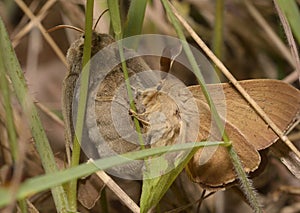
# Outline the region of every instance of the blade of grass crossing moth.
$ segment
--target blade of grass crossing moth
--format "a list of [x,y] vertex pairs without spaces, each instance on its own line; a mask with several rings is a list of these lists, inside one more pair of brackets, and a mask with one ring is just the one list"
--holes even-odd
[[[78,109],[75,129],[76,137],[74,137],[71,164],[71,166],[75,166],[79,164],[80,152],[80,146],[82,138],[84,121],[85,119],[86,104],[88,91],[89,77],[89,62],[91,55],[91,42],[92,38],[93,18],[93,10],[94,2],[93,0],[89,0],[86,4],[85,30],[85,34],[83,54],[83,70],[81,73],[79,100],[79,104]],[[69,183],[68,197],[70,205],[70,210],[75,212],[77,209],[77,180],[75,179]]]
[[[53,153],[50,146],[46,135],[41,122],[37,111],[29,94],[25,79],[20,66],[17,59],[4,26],[1,18],[0,21],[0,45],[1,53],[6,53],[1,56],[4,62],[5,69],[12,82],[16,95],[23,109],[26,116],[29,120],[29,124],[31,129],[32,135],[34,139],[37,150],[41,158],[42,164],[47,174],[50,173],[54,173],[58,171],[55,161]],[[57,185],[51,189],[56,208],[58,212],[66,212],[68,208],[68,204],[67,197],[62,186],[61,185]]]
[[[108,5],[110,13],[111,19],[111,21],[115,35],[119,48],[119,52],[122,65],[122,70],[123,70],[126,87],[129,99],[130,107],[134,112],[136,112],[136,108],[134,102],[134,100],[130,84],[129,77],[127,69],[126,61],[124,59],[123,48],[121,38],[122,40],[122,29],[120,16],[119,7],[118,1],[110,0],[108,0]],[[141,132],[141,128],[138,119],[134,117],[134,123],[136,130],[138,134],[138,139],[142,149],[144,149],[144,143],[143,138]]]
[[[182,44],[186,54],[187,54],[190,63],[197,78],[209,105],[211,109],[212,115],[220,131],[222,131],[221,121],[219,116],[209,94],[202,76],[198,66],[192,53],[187,43],[183,32],[177,20],[170,7],[170,3],[166,0],[161,0],[167,13],[170,18],[173,25],[179,38],[183,41]],[[228,151],[236,172],[239,178],[244,193],[249,200],[251,206],[255,212],[262,212],[260,205],[257,198],[256,194],[253,189],[252,184],[248,178],[243,168],[238,156],[232,146],[232,145],[227,146]],[[225,142],[230,142],[226,132],[222,132],[223,134],[223,138]]]
[[[194,148],[207,146],[207,143],[198,142],[194,143],[179,144],[171,146],[157,147],[155,148],[142,150],[128,153],[118,156],[118,155],[110,157],[97,160],[92,163],[91,162],[83,164],[67,169],[54,173],[42,175],[37,177],[31,178],[22,183],[16,195],[16,199],[23,199],[29,196],[48,189],[55,186],[65,183],[75,178],[80,178],[91,174],[99,170],[103,170],[135,160],[139,159],[143,159],[147,157],[168,152],[175,152],[187,150]],[[10,203],[10,191],[6,188],[0,186],[0,208]],[[217,141],[215,142],[210,142],[208,146],[215,146],[222,145],[226,146],[226,143]]]

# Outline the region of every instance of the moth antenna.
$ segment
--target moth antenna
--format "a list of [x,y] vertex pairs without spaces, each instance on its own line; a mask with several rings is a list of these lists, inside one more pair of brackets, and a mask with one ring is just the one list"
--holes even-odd
[[83,33],[85,32],[81,29],[70,25],[58,25],[56,26],[51,28],[46,31],[49,33],[60,29],[64,29],[67,28],[75,30],[79,32]]
[[98,18],[93,28],[94,31],[101,18],[109,9],[107,9],[103,11]]

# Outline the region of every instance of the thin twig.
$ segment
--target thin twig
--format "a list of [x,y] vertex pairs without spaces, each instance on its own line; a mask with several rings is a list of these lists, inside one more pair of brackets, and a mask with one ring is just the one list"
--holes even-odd
[[40,22],[40,21],[29,9],[25,3],[21,0],[14,0],[23,11],[31,20],[33,23],[33,24],[37,26],[44,37],[45,39],[52,48],[57,55],[60,59],[65,65],[66,66],[68,66],[65,56],[59,48],[54,41],[47,32],[47,31]]
[[170,5],[172,10],[175,15],[199,46],[223,73],[229,80],[232,84],[241,94],[249,103],[261,117],[272,129],[280,138],[281,140],[285,142],[288,147],[300,158],[300,153],[299,151],[289,139],[283,133],[266,114],[261,108],[250,96],[234,77],[221,61],[219,60],[207,46],[204,42],[196,33],[180,14],[177,11],[171,3]]
[[[24,26],[14,37],[12,40],[12,45],[14,48],[17,47],[21,40],[35,25],[33,20],[32,20]],[[48,11],[54,3],[56,3],[57,0],[48,0],[42,8],[41,8],[36,17],[36,21],[37,19],[40,23],[46,16]]]
[[118,184],[114,182],[114,180],[103,171],[100,171],[96,172],[97,175],[109,188],[130,210],[135,213],[139,213],[140,212],[140,208],[118,185]]
[[35,100],[35,105],[50,118],[58,124],[63,127],[64,127],[64,122],[54,113],[50,110],[49,109],[49,108],[44,105],[43,104],[36,101]]
[[[12,37],[10,38],[14,38],[24,27],[24,25],[25,25],[30,22],[30,21],[29,17],[24,14],[23,14],[21,19],[16,27],[14,27],[13,31],[10,36]],[[40,2],[38,1],[32,1],[28,6],[29,9],[34,13],[35,13],[39,6]]]
[[296,195],[300,195],[300,188],[297,186],[293,186],[283,185],[279,187],[279,190],[283,192]]
[[295,141],[300,140],[300,131],[297,132],[289,135],[289,137],[290,139]]
[[299,77],[299,74],[297,70],[295,70],[283,79],[281,80],[287,83],[292,83],[296,81]]

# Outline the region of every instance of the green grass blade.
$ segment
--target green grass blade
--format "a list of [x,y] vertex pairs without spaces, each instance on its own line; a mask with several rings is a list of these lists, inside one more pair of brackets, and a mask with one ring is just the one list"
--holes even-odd
[[[0,41],[1,57],[4,63],[5,69],[12,82],[16,95],[28,120],[35,143],[38,152],[41,158],[42,164],[47,174],[48,173],[54,173],[58,171],[53,154],[46,135],[41,122],[36,108],[34,104],[32,99],[29,94],[25,79],[20,66],[13,49],[4,25],[2,20],[0,17]],[[52,194],[56,205],[57,211],[62,212],[66,212],[68,207],[68,203],[67,198],[62,186],[57,186],[52,189]]]
[[217,0],[216,3],[215,13],[216,15],[214,25],[213,46],[213,51],[217,57],[222,58],[223,50],[223,33],[224,15],[224,0]]
[[[127,163],[133,160],[142,159],[147,157],[164,153],[169,152],[174,152],[188,150],[201,147],[208,146],[213,146],[222,145],[226,146],[226,143],[216,141],[218,142],[200,142],[180,144],[169,146],[140,150],[141,151],[130,152],[122,155],[118,155],[102,159],[97,160],[92,163],[88,163],[79,165],[71,168],[53,173],[31,178],[22,183],[16,195],[17,199],[23,199],[27,197],[48,189],[65,183],[74,179],[82,177],[87,176],[101,169],[103,170],[119,165]],[[0,208],[9,203],[10,199],[10,193],[8,189],[0,186]]]
[[300,15],[299,8],[295,0],[276,0],[278,4],[278,5],[285,15],[289,23],[299,45],[300,43]]
[[[230,143],[230,140],[224,128],[219,115],[213,102],[210,96],[203,77],[198,66],[196,61],[187,42],[184,34],[178,21],[172,11],[168,0],[161,0],[167,13],[170,18],[170,20],[174,27],[179,38],[182,42],[183,48],[185,52],[192,67],[193,71],[197,78],[204,95],[210,107],[213,118],[225,142]],[[233,164],[238,177],[241,183],[242,189],[249,201],[252,208],[257,212],[262,212],[255,192],[253,189],[251,181],[247,177],[247,175],[244,170],[241,163],[239,158],[231,144],[227,147],[230,158]]]
[[[122,41],[121,42],[122,36],[122,29],[120,15],[118,1],[112,0],[108,0],[109,12],[110,10],[111,21],[115,35],[116,39],[118,42],[119,52],[122,65],[122,68],[124,76],[127,92],[129,99],[130,108],[136,113],[136,109],[135,105],[132,91],[130,83],[129,78],[126,62],[124,57]],[[144,149],[144,143],[143,138],[141,132],[141,128],[138,119],[134,116],[133,119],[136,130],[138,134],[139,143],[140,143],[142,149]]]
[[[8,138],[8,141],[13,161],[14,161],[16,166],[20,161],[19,156],[19,152],[17,140],[17,134],[15,126],[12,108],[10,96],[11,91],[10,91],[8,83],[6,76],[5,67],[3,61],[4,61],[1,54],[0,57],[0,90],[2,93],[3,98],[3,102],[6,118],[6,126]],[[21,200],[18,202],[21,212],[27,213],[27,209],[26,200]]]
[[[141,213],[148,212],[152,207],[157,205],[163,196],[175,180],[176,178],[185,167],[190,160],[198,149],[196,148],[195,148],[186,156],[184,160],[171,171],[163,175],[153,178],[144,178],[142,189],[142,194],[140,200]],[[150,173],[151,175],[151,171],[149,171]]]
[[127,20],[126,24],[124,28],[124,38],[127,37],[128,37],[141,34],[142,30],[145,13],[146,8],[147,4],[147,0],[132,0],[130,4],[129,11],[128,10]]
[[18,159],[18,152],[17,135],[15,127],[12,109],[11,104],[10,96],[10,92],[7,79],[6,76],[5,67],[3,61],[5,60],[2,54],[1,53],[0,60],[0,91],[2,92],[3,102],[4,107],[6,116],[6,123],[8,139],[13,160],[15,163]]
[[[224,29],[224,0],[218,0],[216,1],[215,16],[214,28],[213,35],[213,40],[212,45],[213,51],[218,58],[222,59],[223,57],[223,53],[224,43],[223,39]],[[220,79],[224,79],[224,77],[219,69],[216,67],[215,69]]]
[[113,0],[107,0],[111,21],[112,27],[115,34],[116,41],[122,39],[122,28],[120,15],[119,6],[119,1]]
[[[71,166],[75,166],[79,164],[80,153],[81,147],[80,145],[82,140],[83,129],[85,117],[86,106],[88,90],[89,80],[89,61],[91,57],[92,30],[93,24],[93,11],[94,1],[90,0],[86,2],[85,33],[82,64],[83,70],[81,72],[80,85],[79,100],[79,104],[78,108],[75,128],[76,136],[74,137],[72,155]],[[70,208],[71,211],[77,211],[77,179],[73,179],[69,185],[68,196]]]

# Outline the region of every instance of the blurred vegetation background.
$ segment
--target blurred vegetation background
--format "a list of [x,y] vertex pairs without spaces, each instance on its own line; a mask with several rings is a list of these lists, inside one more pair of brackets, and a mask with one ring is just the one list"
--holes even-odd
[[[185,18],[197,33],[224,63],[237,79],[263,78],[282,79],[299,88],[299,82],[296,75],[291,75],[295,70],[295,62],[292,56],[283,27],[281,23],[273,1],[269,0],[238,1],[234,0],[218,1],[202,0],[171,1],[177,9]],[[55,155],[59,160],[59,165],[63,168],[64,152],[64,130],[61,113],[61,97],[62,81],[67,72],[67,68],[64,58],[59,56],[44,38],[45,30],[60,24],[67,24],[84,29],[85,1],[79,0],[46,0],[1,0],[0,5],[0,15],[6,25],[9,35],[25,76],[31,95],[38,104],[39,110],[45,131]],[[270,155],[269,163],[265,172],[254,183],[258,190],[260,198],[265,207],[266,212],[300,212],[300,192],[292,193],[286,186],[300,187],[299,180],[295,179],[277,159]],[[12,103],[16,129],[24,161],[22,179],[33,177],[43,173],[39,157],[34,148],[32,138],[23,113],[15,98],[12,98]],[[186,174],[181,175],[165,196],[160,204],[161,212],[177,208],[194,202],[201,196],[201,189],[196,185],[188,181]],[[159,0],[150,0],[147,5],[142,30],[142,34],[150,33],[177,36]],[[231,189],[216,194],[203,202],[199,212],[251,212],[249,206]],[[0,95],[0,172],[2,183],[11,176],[13,163],[7,143],[8,138],[5,123],[5,112]],[[72,42],[79,37],[80,33],[67,29],[55,31],[50,34],[63,56]],[[32,197],[31,201],[40,212],[54,212],[55,208],[49,192],[45,192]],[[120,182],[125,190],[137,201],[140,194],[140,182]],[[96,29],[100,33],[111,33],[110,20],[108,13],[102,17]],[[129,211],[116,197],[110,194],[110,212]],[[94,20],[108,7],[105,0],[95,0],[94,15]],[[120,0],[121,18],[126,26],[126,17],[130,4],[130,0]],[[38,20],[32,22],[21,8],[19,2],[25,3]],[[184,210],[175,212],[197,212],[197,204]],[[93,210],[88,210],[81,206],[81,212],[99,212],[98,207],[100,200]],[[293,140],[300,143],[300,137],[295,134]],[[196,45],[186,32],[187,40]],[[299,41],[296,37],[297,48],[299,49]],[[299,8],[300,0],[294,5]],[[45,28],[42,34],[41,25]],[[221,77],[222,81],[227,82],[225,78]]]

